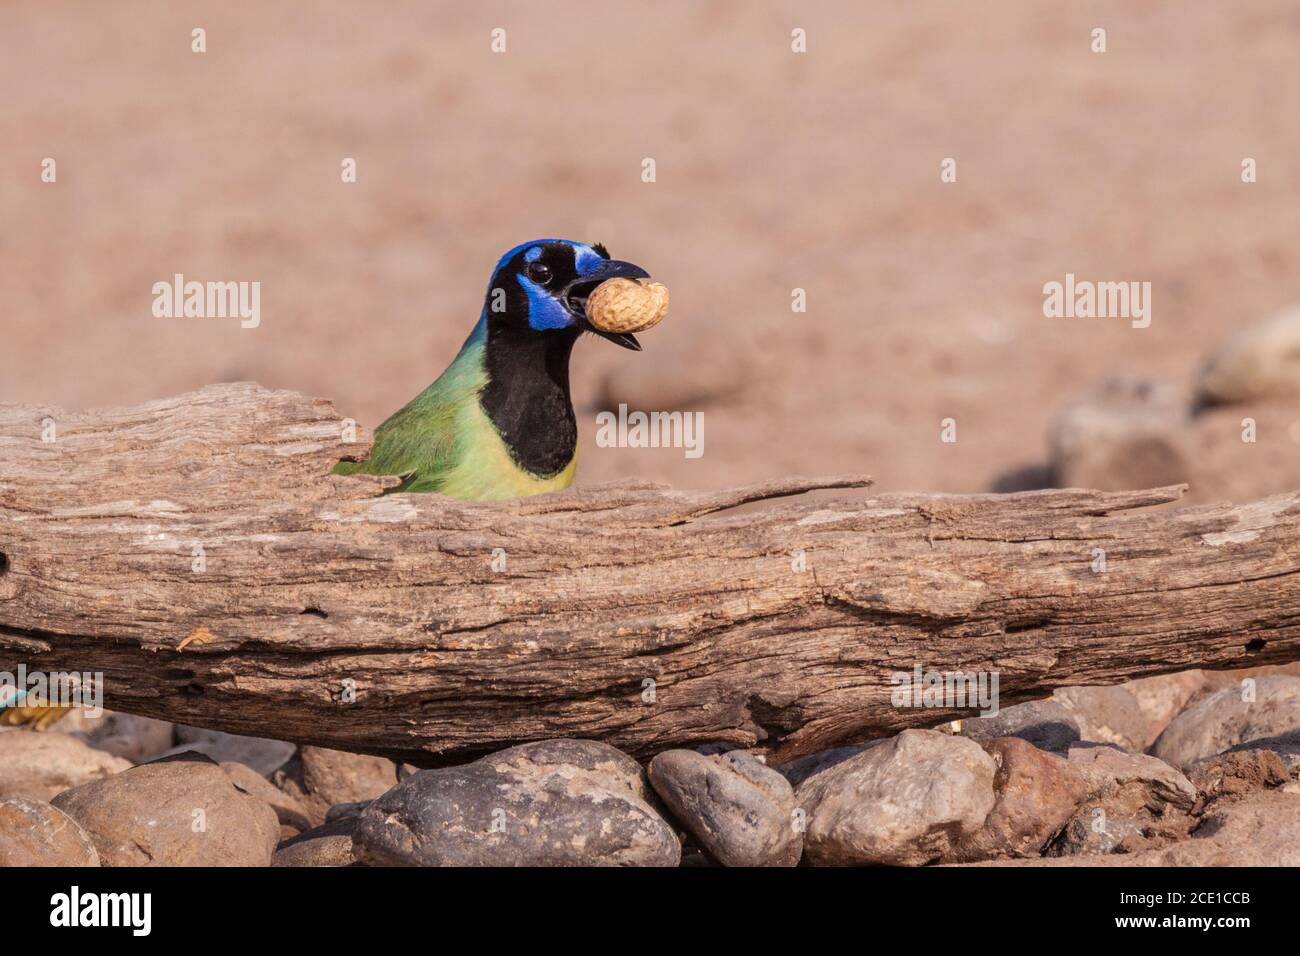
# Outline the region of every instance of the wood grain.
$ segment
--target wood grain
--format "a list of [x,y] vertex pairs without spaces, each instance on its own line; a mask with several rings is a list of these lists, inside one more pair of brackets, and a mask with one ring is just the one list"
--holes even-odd
[[[365,455],[370,435],[349,429],[329,401],[235,383],[134,407],[73,413],[32,406],[0,407],[0,669],[102,670],[108,707],[223,730],[375,753],[427,765],[468,758],[518,742],[559,736],[603,739],[638,756],[710,740],[763,748],[779,760],[834,744],[941,722],[959,711],[892,707],[890,674],[914,668],[998,672],[1003,705],[1072,684],[1106,683],[1183,668],[1241,666],[1300,660],[1300,494],[1190,509],[1153,508],[1177,500],[1182,487],[1118,493],[1065,490],[978,496],[871,494],[863,477],[788,479],[718,492],[684,492],[649,483],[623,482],[498,504],[471,504],[430,495],[383,495],[394,479],[330,476],[335,460]],[[1096,549],[1105,549],[1106,571],[1095,572]],[[796,495],[843,488],[833,499]]]

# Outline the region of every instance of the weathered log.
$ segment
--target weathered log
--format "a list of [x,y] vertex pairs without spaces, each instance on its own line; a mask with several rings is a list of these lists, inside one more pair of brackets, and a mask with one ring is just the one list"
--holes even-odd
[[382,754],[425,764],[461,759],[522,741],[558,736],[600,738],[637,755],[709,740],[764,747],[778,760],[839,742],[938,723],[963,711],[893,707],[890,674],[914,668],[999,673],[1002,703],[1044,695],[1059,685],[1109,682],[1191,667],[1240,666],[1300,660],[1300,494],[1185,510],[1147,507],[1177,500],[1181,486],[1120,494],[1069,490],[978,496],[844,494],[729,512],[737,505],[819,489],[863,487],[865,478],[790,479],[720,492],[690,493],[628,481],[500,504],[469,504],[431,495],[382,494],[394,479],[331,476],[336,459],[364,455],[369,436],[351,431],[329,402],[239,383],[131,408],[74,413],[29,406],[0,407],[0,668],[102,671],[108,707],[220,729]]

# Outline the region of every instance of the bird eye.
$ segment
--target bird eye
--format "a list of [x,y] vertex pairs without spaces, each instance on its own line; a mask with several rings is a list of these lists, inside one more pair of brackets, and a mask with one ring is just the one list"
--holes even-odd
[[552,273],[549,267],[540,262],[532,262],[527,267],[527,271],[528,277],[538,284],[546,285],[552,278]]

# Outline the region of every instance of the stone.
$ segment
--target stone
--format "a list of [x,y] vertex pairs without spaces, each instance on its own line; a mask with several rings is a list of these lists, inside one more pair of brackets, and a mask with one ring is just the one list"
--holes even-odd
[[1280,787],[1288,783],[1290,779],[1286,765],[1276,753],[1270,750],[1253,749],[1241,751],[1231,751],[1199,762],[1190,769],[1188,778],[1198,792],[1197,813],[1211,806],[1219,807],[1243,798],[1255,792]]
[[230,761],[240,763],[253,769],[268,778],[294,754],[295,745],[285,741],[239,735],[178,724],[175,728],[177,745],[160,755],[166,757],[188,752],[203,753],[217,763]]
[[977,866],[1011,866],[1240,867],[1251,866],[1300,867],[1300,794],[1273,790],[1253,794],[1242,800],[1215,809],[1204,817],[1190,837],[1160,848],[1102,856],[1077,855],[1026,860],[997,861],[973,864]]
[[997,714],[987,717],[972,717],[960,721],[960,735],[979,741],[986,741],[1002,737],[1015,737],[1024,739],[1043,750],[1060,754],[1066,753],[1071,743],[1081,740],[1081,732],[1075,717],[1060,703],[1049,700],[1037,700],[1002,708]]
[[1270,751],[1278,756],[1289,774],[1296,775],[1300,770],[1300,729],[1270,737],[1258,738],[1244,742],[1228,749],[1224,754],[1261,750]]
[[132,766],[129,761],[95,749],[73,736],[51,731],[14,730],[0,735],[0,799],[19,798],[46,801],[65,790],[124,771]]
[[1300,867],[1300,795],[1271,791],[1254,794],[1240,801],[1215,808],[1204,817],[1190,839],[1165,850],[1157,864],[1169,866],[1253,866]]
[[1061,704],[1074,718],[1079,728],[1082,740],[1113,744],[1127,751],[1141,753],[1147,748],[1148,719],[1135,696],[1122,686],[1083,686],[1058,689],[1053,695],[1052,700]]
[[311,816],[300,801],[276,787],[258,772],[247,766],[233,761],[227,761],[219,764],[238,789],[265,802],[276,814],[280,827],[280,839],[286,839],[312,828]]
[[1300,677],[1280,676],[1253,677],[1253,699],[1246,699],[1249,685],[1233,684],[1211,694],[1189,707],[1172,720],[1151,748],[1153,754],[1175,767],[1186,769],[1199,761],[1249,741],[1280,736],[1300,729]]
[[34,866],[99,867],[99,859],[92,840],[74,820],[50,804],[40,801],[17,798],[0,801],[0,867],[30,867]]
[[174,726],[171,722],[124,713],[105,711],[101,719],[88,723],[84,729],[74,734],[92,747],[136,763],[140,763],[161,755],[174,746]]
[[1205,672],[1198,670],[1190,670],[1134,680],[1121,685],[1135,698],[1147,722],[1147,728],[1141,745],[1138,749],[1143,752],[1147,751],[1164,729],[1206,685]]
[[873,741],[868,746],[848,746],[835,748],[806,755],[793,760],[775,769],[785,777],[792,787],[796,788],[807,779],[824,770],[860,753],[869,746],[885,741]]
[[312,746],[303,746],[272,778],[276,786],[294,798],[307,812],[313,826],[321,824],[330,808],[340,803],[369,802],[386,792],[398,783],[398,767],[393,761],[377,756],[353,753]]
[[649,781],[667,808],[709,855],[724,866],[797,866],[802,852],[802,834],[795,824],[794,792],[786,778],[744,751],[736,750],[720,755],[709,756],[690,750],[671,750],[655,756],[648,768]]
[[1240,331],[1210,357],[1198,380],[1198,398],[1204,404],[1232,404],[1276,397],[1292,398],[1300,394],[1300,306],[1294,306],[1264,321]]
[[652,807],[644,774],[637,762],[606,744],[580,740],[550,740],[513,747],[463,766],[421,771],[402,781],[363,810],[352,839],[356,859],[371,865],[454,865],[525,866],[583,865],[678,866],[682,847],[673,829]]
[[190,752],[136,766],[115,775],[67,790],[55,797],[52,804],[78,822],[94,843],[102,866],[268,866],[280,835],[276,813],[264,801],[239,789],[221,767],[204,755]]
[[1050,427],[1049,440],[1054,481],[1058,487],[1116,490],[1157,487],[1187,481],[1192,473],[1194,434],[1187,409],[1172,388],[1143,380],[1116,378],[1107,381],[1063,409]]
[[284,841],[277,849],[272,860],[272,867],[335,867],[356,865],[353,849],[353,835],[359,819],[359,812],[341,816]]
[[994,779],[998,765],[975,741],[930,730],[906,730],[893,738],[808,778],[796,791],[796,801],[806,818],[805,856],[814,865],[847,865],[868,864],[921,865],[940,859],[982,826],[995,804]]
[[1008,737],[984,742],[984,748],[998,765],[994,779],[995,804],[982,826],[958,844],[945,859],[949,861],[967,861],[1007,857],[1036,857],[1068,822],[1089,793],[1089,786],[1080,772],[1065,759],[1039,749],[1023,739]]
[[1150,822],[1140,801],[1135,806],[1129,793],[1106,798],[1082,808],[1072,816],[1046,849],[1047,855],[1055,857],[1082,856],[1101,856],[1122,852],[1139,852],[1152,846]]
[[1185,837],[1194,823],[1191,813],[1196,800],[1196,789],[1180,772],[1152,756],[1126,753],[1111,745],[1080,742],[1070,748],[1068,760],[1088,784],[1090,793],[1045,851],[1052,856],[1089,855],[1142,852]]
[[1127,753],[1111,746],[1081,743],[1070,747],[1067,760],[1084,776],[1094,794],[1129,784],[1139,784],[1145,795],[1143,802],[1157,810],[1167,804],[1183,810],[1191,810],[1197,795],[1196,789],[1183,773],[1161,760],[1149,755]]

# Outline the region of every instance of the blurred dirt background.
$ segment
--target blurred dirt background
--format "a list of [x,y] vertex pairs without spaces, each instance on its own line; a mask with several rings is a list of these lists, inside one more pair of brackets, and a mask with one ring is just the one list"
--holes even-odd
[[[499,3],[9,2],[0,11],[0,400],[78,407],[137,403],[218,381],[250,379],[334,399],[341,411],[373,426],[431,381],[449,361],[477,317],[492,265],[507,247],[544,235],[603,241],[671,287],[673,311],[637,356],[589,338],[575,352],[574,394],[582,429],[580,483],[636,475],[704,488],[794,473],[870,472],[881,490],[975,491],[1034,484],[1052,416],[1079,393],[1116,373],[1166,382],[1185,393],[1206,355],[1234,332],[1300,300],[1300,10],[1294,0],[1125,2],[705,3]],[[1245,497],[1297,486],[1300,410],[1287,403],[1261,410],[1258,444],[1239,442],[1240,409],[1202,418],[1197,496]],[[597,449],[594,411],[620,398],[643,407],[705,411],[706,454],[691,462],[678,450]],[[262,282],[262,324],[153,318],[151,285],[180,271],[189,279]],[[1154,321],[1044,319],[1042,286],[1070,272],[1082,279],[1152,281]],[[359,183],[340,182],[342,158],[357,158]],[[1108,53],[1089,51],[1094,26],[1108,29]],[[791,28],[807,29],[808,53],[791,53]],[[957,158],[958,182],[940,183],[942,158]],[[1244,156],[1258,160],[1259,182],[1240,182]],[[793,287],[807,289],[808,313],[790,312]],[[58,183],[39,181],[45,156],[58,160]],[[490,52],[490,30],[507,29],[507,53]],[[189,51],[193,27],[207,29],[207,53]],[[658,182],[640,181],[642,158],[657,160]],[[957,420],[958,442],[939,441],[944,417]]]

